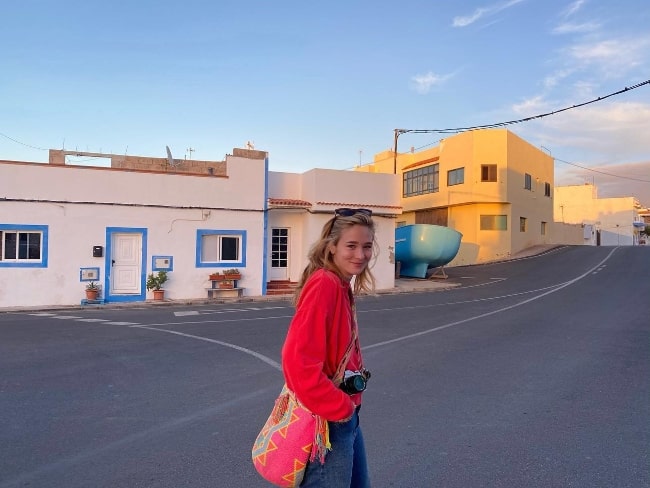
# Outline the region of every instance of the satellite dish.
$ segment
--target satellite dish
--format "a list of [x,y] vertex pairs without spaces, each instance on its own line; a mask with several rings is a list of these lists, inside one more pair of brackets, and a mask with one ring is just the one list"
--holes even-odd
[[179,164],[180,163],[173,159],[170,149],[167,145],[166,148],[166,149],[168,161],[169,166],[173,168],[177,167]]

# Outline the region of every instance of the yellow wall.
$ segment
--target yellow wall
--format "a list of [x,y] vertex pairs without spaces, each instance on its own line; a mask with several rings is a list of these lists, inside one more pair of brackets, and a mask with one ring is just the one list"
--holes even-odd
[[[487,129],[466,132],[446,138],[438,146],[419,152],[397,154],[396,164],[393,151],[385,151],[376,155],[372,164],[356,169],[360,171],[393,173],[395,165],[399,175],[406,171],[439,163],[439,192],[402,198],[403,213],[398,220],[407,224],[415,224],[415,211],[429,209],[447,209],[448,225],[463,234],[460,251],[450,265],[465,265],[501,259],[532,246],[553,243],[553,204],[554,170],[552,157],[506,129]],[[508,215],[508,229],[504,231],[480,230],[480,215]],[[481,182],[481,167],[485,164],[497,164],[497,182]],[[447,186],[448,171],[464,167],[464,184]],[[524,189],[525,173],[531,175],[531,190]],[[526,219],[527,228],[526,232],[520,232],[520,216]],[[550,183],[550,196],[545,196],[545,183]],[[546,235],[541,234],[542,222],[546,222]]]

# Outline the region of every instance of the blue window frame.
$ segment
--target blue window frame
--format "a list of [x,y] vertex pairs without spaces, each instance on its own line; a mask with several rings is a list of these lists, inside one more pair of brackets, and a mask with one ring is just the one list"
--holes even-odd
[[48,241],[49,227],[46,225],[30,225],[0,224],[0,267],[41,267],[46,268],[48,265]]
[[198,229],[196,243],[196,267],[244,267],[246,264],[246,230],[239,230]]

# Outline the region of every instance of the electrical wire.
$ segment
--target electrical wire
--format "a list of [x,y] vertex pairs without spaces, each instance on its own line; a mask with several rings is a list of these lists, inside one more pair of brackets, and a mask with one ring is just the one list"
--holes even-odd
[[35,146],[24,143],[13,138],[1,132],[0,131],[0,136],[4,137],[7,139],[24,146],[39,150],[48,151],[48,149]]
[[650,183],[650,180],[643,179],[631,177],[623,176],[595,169],[586,167],[557,158],[554,158],[554,160],[563,163],[580,168],[585,170],[594,172],[613,177],[630,180],[640,182],[646,183]]
[[471,130],[502,127],[534,120],[539,119],[584,106],[636,89],[642,86],[650,84],[650,79],[629,87],[625,87],[618,91],[591,100],[553,111],[524,118],[502,122],[482,125],[449,129],[394,129],[398,134],[413,133],[442,133],[442,134],[463,132]]
[[[450,134],[480,129],[502,127],[525,122],[546,117],[566,111],[588,105],[638,88],[642,86],[650,84],[650,79],[629,87],[625,87],[622,89],[604,96],[601,96],[591,100],[553,111],[524,118],[502,122],[466,127],[442,129],[394,129],[398,136],[402,134],[410,133],[421,134],[429,133]],[[380,160],[362,164],[360,166],[376,163],[395,158],[392,155]],[[439,140],[414,149],[419,150],[440,142]]]

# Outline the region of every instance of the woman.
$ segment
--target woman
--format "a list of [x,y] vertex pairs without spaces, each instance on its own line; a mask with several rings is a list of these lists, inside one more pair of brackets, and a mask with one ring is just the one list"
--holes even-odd
[[[324,225],[320,238],[309,251],[309,262],[304,270],[296,292],[296,313],[292,320],[282,352],[282,366],[287,386],[304,406],[327,421],[331,448],[323,464],[317,459],[308,464],[301,487],[360,488],[370,487],[364,443],[359,421],[359,413],[365,381],[370,374],[364,369],[358,339],[353,293],[374,290],[374,278],[368,268],[375,246],[375,230],[370,209],[336,209],[334,217]],[[339,378],[334,379],[338,366],[346,357],[350,358],[345,365],[346,375],[354,376],[342,386]]]

